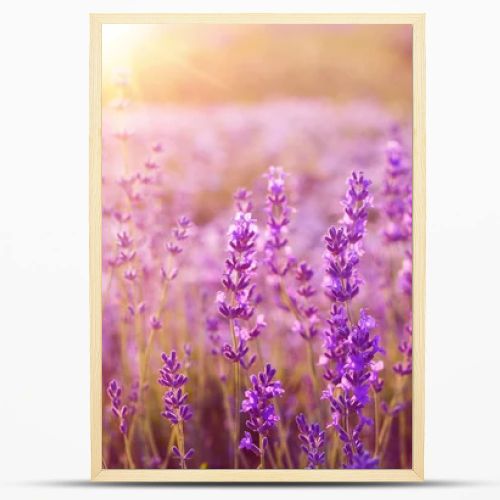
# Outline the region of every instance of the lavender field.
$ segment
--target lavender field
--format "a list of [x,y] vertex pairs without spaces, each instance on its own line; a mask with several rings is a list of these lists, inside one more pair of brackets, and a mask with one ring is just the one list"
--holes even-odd
[[[234,28],[156,32],[148,39],[156,51],[148,52],[135,37],[121,52],[104,41],[102,144],[103,456],[104,468],[210,468],[339,469],[412,468],[412,233],[411,32],[397,28],[295,27],[295,31]],[[361,49],[373,40],[370,51],[364,60]]]

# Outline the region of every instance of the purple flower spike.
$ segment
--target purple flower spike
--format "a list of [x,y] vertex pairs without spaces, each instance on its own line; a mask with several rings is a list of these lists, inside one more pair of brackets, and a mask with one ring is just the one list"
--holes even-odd
[[192,418],[193,414],[190,406],[187,402],[188,394],[184,392],[184,386],[188,381],[188,377],[180,372],[182,366],[174,349],[169,355],[162,353],[163,366],[160,370],[159,384],[168,388],[163,397],[164,405],[164,411],[160,414],[170,421],[172,425],[178,426],[177,446],[172,447],[173,454],[179,460],[181,468],[186,469],[186,461],[192,458],[195,450],[191,449],[184,453],[184,422],[188,421]]
[[411,167],[411,160],[404,150],[400,142],[396,140],[392,140],[387,143],[386,149],[387,161],[387,165],[383,191],[383,195],[385,199],[384,209],[388,222],[383,232],[387,243],[392,243],[400,241],[407,241],[411,240],[412,232],[412,190]]
[[256,456],[260,456],[262,452],[261,451],[258,446],[254,444],[250,432],[246,431],[245,430],[245,434],[243,438],[241,439],[239,447],[241,449],[248,450],[255,454]]
[[299,432],[299,439],[301,442],[301,449],[307,456],[308,462],[306,468],[309,469],[316,469],[325,463],[326,455],[325,451],[323,450],[325,446],[325,432],[321,430],[318,423],[314,423],[309,425],[304,414],[300,413],[296,418],[296,421]]
[[[361,282],[357,269],[360,259],[363,254],[362,241],[365,234],[369,208],[372,204],[371,196],[368,189],[371,183],[362,173],[353,172],[347,183],[349,188],[343,201],[344,215],[338,226],[330,228],[325,238],[327,252],[326,256],[328,281],[326,292],[333,303],[328,321],[329,327],[324,333],[325,339],[324,345],[323,364],[327,364],[324,377],[329,383],[328,390],[324,391],[322,398],[329,401],[332,415],[332,423],[328,426],[334,428],[342,442],[346,468],[373,468],[378,464],[378,460],[370,456],[365,450],[360,436],[364,426],[373,423],[363,415],[363,409],[371,402],[370,391],[372,387],[377,392],[381,391],[383,383],[378,374],[384,364],[374,360],[376,354],[383,351],[379,344],[379,337],[370,335],[377,323],[365,310],[361,309],[357,323],[349,316],[349,303],[358,293]],[[352,424],[345,426],[344,422]]]
[[334,304],[331,309],[330,316],[327,321],[329,325],[329,329],[324,331],[324,355],[325,360],[330,362],[329,365],[333,364],[333,368],[327,367],[323,377],[334,385],[338,385],[341,381],[343,376],[347,353],[349,348],[349,342],[350,329],[348,323],[348,319],[346,310],[344,306]]
[[[334,343],[337,337],[339,349],[337,353],[332,343],[329,354],[336,362],[336,369],[328,372],[328,379],[335,382],[335,386],[343,390],[335,397],[331,388],[323,393],[322,399],[329,400],[332,417],[332,422],[329,426],[335,428],[344,445],[343,449],[346,459],[345,468],[355,468],[362,463],[374,466],[378,463],[374,458],[372,462],[356,462],[361,454],[364,458],[364,450],[361,438],[361,431],[365,425],[372,425],[371,420],[366,418],[362,412],[371,400],[369,393],[371,386],[380,384],[378,377],[379,365],[373,360],[376,354],[383,351],[379,345],[379,338],[371,335],[371,331],[375,326],[375,320],[362,309],[357,325],[350,327],[342,309],[331,309],[337,315],[331,321],[332,329],[335,333],[328,337],[326,341]],[[344,428],[342,423],[344,419],[349,419],[349,415],[356,415],[358,422],[352,431]],[[381,386],[374,389],[381,389]]]
[[365,178],[362,172],[353,172],[347,182],[348,188],[346,195],[342,203],[345,213],[343,222],[346,229],[347,236],[351,245],[362,239],[366,230],[366,225],[368,218],[368,210],[372,205],[372,200],[368,189],[372,182]]
[[118,246],[122,248],[128,248],[132,245],[133,241],[133,240],[127,232],[128,231],[124,231],[117,233]]
[[[386,148],[387,163],[383,194],[385,198],[384,210],[388,221],[383,232],[386,244],[394,245],[402,242],[405,246],[404,256],[398,278],[401,291],[409,298],[408,306],[411,317],[412,275],[412,251],[411,247],[412,235],[412,175],[411,156],[405,150],[399,140],[395,139],[388,141]],[[393,366],[394,372],[400,376],[406,376],[412,374],[412,321],[410,316],[409,321],[405,324],[403,333],[404,337],[399,346],[399,348],[404,358]]]
[[217,318],[213,317],[206,318],[205,326],[207,334],[212,346],[210,351],[212,355],[216,356],[221,353],[221,348],[220,346],[221,338],[219,330],[219,322]]
[[252,192],[244,188],[239,188],[234,195],[234,200],[237,208],[240,212],[245,213],[249,213],[253,210],[253,205],[251,200]]
[[[271,430],[274,429],[280,418],[276,413],[275,407],[272,400],[285,394],[280,381],[272,381],[277,371],[269,364],[267,364],[264,371],[258,374],[250,376],[251,388],[245,391],[245,398],[242,402],[241,407],[241,412],[247,414],[246,428],[259,434],[263,446],[259,450],[259,454],[263,454],[265,446],[267,443],[267,437]],[[240,444],[240,448],[249,449],[255,453],[250,434],[247,432]]]
[[190,460],[194,455],[194,449],[192,448],[187,451],[183,456],[182,452],[176,447],[178,446],[173,446],[172,449],[174,456],[180,462],[182,467],[184,465],[186,461]]
[[405,327],[405,333],[406,339],[402,340],[399,345],[399,350],[403,355],[403,360],[396,363],[393,367],[394,372],[401,376],[406,376],[412,374],[412,325],[411,318]]
[[363,450],[352,455],[352,464],[344,466],[347,469],[374,469],[378,468],[379,459],[373,458],[367,450]]
[[256,359],[256,355],[251,355],[249,359],[246,359],[246,356],[249,351],[246,340],[240,339],[235,350],[230,344],[224,344],[221,351],[223,356],[230,361],[240,364],[243,368],[247,369],[252,366]]
[[121,405],[122,390],[117,381],[113,379],[108,383],[107,390],[108,397],[110,398],[112,405],[111,409],[113,414],[119,421],[119,427],[121,434],[126,435],[128,431],[128,409],[127,405]]
[[174,349],[169,356],[162,352],[163,367],[160,370],[160,376],[158,383],[168,388],[164,395],[164,410],[161,415],[170,420],[174,425],[184,421],[188,421],[192,416],[192,412],[190,407],[187,403],[187,393],[184,393],[183,388],[189,379],[186,376],[180,373],[181,365],[178,360],[176,351]]
[[287,236],[291,210],[289,206],[285,190],[285,174],[282,168],[271,166],[265,176],[268,180],[266,209],[267,217],[267,229],[265,247],[265,259],[271,273],[278,276],[285,276],[294,264],[295,260],[290,254]]
[[190,229],[192,226],[191,220],[186,216],[182,216],[178,218],[176,225],[171,231],[174,239],[169,241],[164,245],[169,255],[171,261],[168,268],[161,266],[161,272],[162,280],[167,281],[172,281],[177,277],[179,269],[176,264],[176,257],[183,252],[182,242],[190,237]]
[[295,274],[295,277],[298,284],[296,291],[298,297],[294,300],[298,313],[299,319],[296,320],[293,326],[293,331],[297,332],[306,340],[312,340],[319,332],[318,327],[319,321],[318,312],[318,308],[312,303],[311,299],[316,293],[316,289],[309,283],[315,274],[312,269],[305,261],[298,264]]
[[[258,229],[250,212],[238,211],[228,232],[229,238],[229,254],[225,261],[225,269],[222,279],[224,290],[217,293],[217,301],[219,313],[227,320],[232,322],[237,342],[233,341],[233,345],[225,344],[222,348],[222,353],[225,358],[242,366],[247,369],[256,361],[254,356],[246,357],[249,352],[248,342],[259,336],[266,325],[263,315],[258,315],[254,325],[248,325],[255,312],[256,300],[254,294],[255,286],[252,282],[257,268],[257,261],[255,257]],[[246,209],[252,206],[248,190],[240,189],[235,196],[237,207]]]
[[162,323],[156,316],[152,316],[149,321],[150,325],[150,327],[154,330],[160,330],[162,327]]
[[348,189],[343,202],[344,210],[344,217],[338,227],[332,226],[325,237],[327,251],[326,260],[327,266],[326,270],[329,280],[325,291],[332,301],[343,303],[351,300],[358,294],[361,281],[358,275],[357,268],[362,252],[361,241],[366,231],[366,225],[368,218],[368,209],[372,203],[368,188],[372,182],[364,177],[362,173],[353,172],[348,181]]

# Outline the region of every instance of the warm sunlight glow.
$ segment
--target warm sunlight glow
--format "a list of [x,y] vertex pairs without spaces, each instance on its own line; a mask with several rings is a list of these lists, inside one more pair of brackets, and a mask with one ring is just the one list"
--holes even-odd
[[103,64],[104,68],[107,64],[125,66],[130,62],[131,55],[149,33],[150,29],[150,25],[120,24],[110,24],[102,26],[102,44]]

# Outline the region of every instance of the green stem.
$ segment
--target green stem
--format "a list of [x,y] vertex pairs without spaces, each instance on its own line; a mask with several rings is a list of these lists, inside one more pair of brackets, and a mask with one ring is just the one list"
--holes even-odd
[[265,452],[263,448],[263,438],[262,434],[259,433],[259,440],[260,458],[260,462],[259,469],[264,469],[265,467]]
[[181,420],[178,425],[178,440],[177,438],[178,446],[179,450],[181,454],[181,468],[186,470],[186,466],[184,458],[185,453],[184,434],[183,427],[183,423]]
[[130,442],[126,434],[123,435],[124,439],[124,446],[129,468],[131,469],[135,469],[136,468],[132,455],[130,446]]
[[[240,389],[241,385],[240,378],[240,367],[239,362],[234,362],[234,400],[235,404],[234,413],[234,425],[233,438],[234,458],[233,465],[234,469],[238,469],[239,463],[239,441],[240,419]],[[233,347],[236,352],[237,346],[237,342],[234,325],[234,321],[231,317],[229,320],[229,326],[233,342]]]

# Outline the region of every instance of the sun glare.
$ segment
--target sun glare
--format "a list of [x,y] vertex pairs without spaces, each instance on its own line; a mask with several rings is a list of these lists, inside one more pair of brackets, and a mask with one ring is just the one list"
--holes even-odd
[[102,27],[102,45],[103,65],[126,65],[130,62],[130,58],[151,29],[149,25],[125,24],[109,24]]

